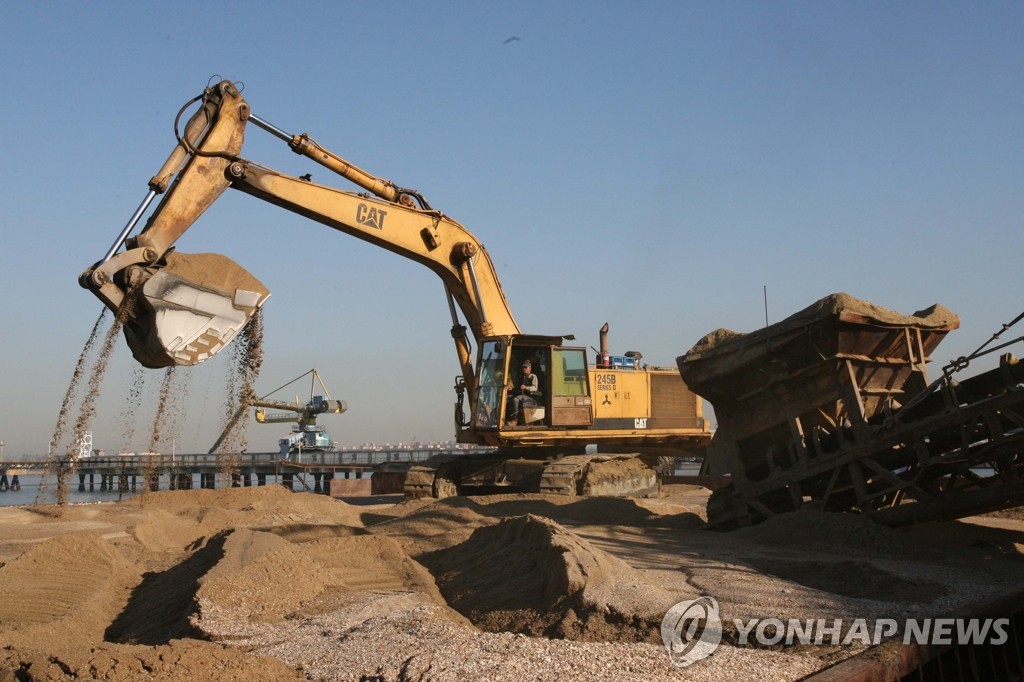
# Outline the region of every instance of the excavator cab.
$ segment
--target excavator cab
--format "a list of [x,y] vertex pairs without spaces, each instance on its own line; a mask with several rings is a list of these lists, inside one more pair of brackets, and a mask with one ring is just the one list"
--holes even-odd
[[[534,337],[521,336],[484,339],[479,346],[477,395],[474,422],[477,431],[584,428],[592,427],[594,418],[585,348],[561,346],[562,337]],[[509,401],[525,360],[531,361],[532,371],[539,379],[539,393],[534,396],[534,405],[524,408],[514,425],[507,423],[511,411]]]

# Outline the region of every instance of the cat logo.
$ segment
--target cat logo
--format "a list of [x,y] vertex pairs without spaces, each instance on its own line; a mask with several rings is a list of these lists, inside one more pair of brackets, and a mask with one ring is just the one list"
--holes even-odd
[[384,222],[387,212],[383,210],[363,204],[359,204],[356,211],[356,222],[362,225],[383,231],[384,226]]
[[634,423],[634,429],[647,429],[647,424],[648,418],[635,418]]

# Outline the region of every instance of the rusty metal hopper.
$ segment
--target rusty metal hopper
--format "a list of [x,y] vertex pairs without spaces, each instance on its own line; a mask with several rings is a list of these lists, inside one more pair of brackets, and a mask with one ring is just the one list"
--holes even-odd
[[947,374],[929,385],[924,365],[940,340],[959,325],[957,316],[938,306],[907,316],[837,293],[777,324],[746,335],[719,330],[707,336],[677,362],[687,385],[712,402],[720,424],[706,455],[704,473],[729,476],[731,482],[716,489],[707,503],[710,526],[725,529],[757,522],[774,515],[806,508],[867,514],[880,523],[894,525],[955,518],[1024,504],[1024,364],[1008,353],[1001,356],[998,367],[962,380]]
[[924,387],[924,366],[931,353],[948,332],[959,328],[959,317],[939,304],[907,316],[838,292],[775,324],[747,335],[720,329],[705,336],[685,355],[676,360],[686,384],[713,404],[720,421],[741,416],[763,422],[816,409],[837,414],[836,402],[846,402],[844,413],[854,422],[869,420],[908,392],[913,394]]
[[931,353],[946,334],[959,326],[959,317],[939,305],[906,316],[841,293],[831,295],[780,322],[746,335],[720,329],[707,335],[676,361],[686,384],[713,404],[720,425],[705,458],[703,473],[713,475],[731,474],[739,489],[784,470],[801,469],[801,459],[838,450],[869,430],[869,423],[892,413],[927,385],[925,366]]

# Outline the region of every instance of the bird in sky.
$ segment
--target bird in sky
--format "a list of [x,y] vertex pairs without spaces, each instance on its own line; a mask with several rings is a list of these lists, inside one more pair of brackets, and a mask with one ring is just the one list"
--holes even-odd
[[520,40],[522,39],[517,36],[511,36],[503,41],[502,45],[506,45],[512,42],[517,41],[522,41]]

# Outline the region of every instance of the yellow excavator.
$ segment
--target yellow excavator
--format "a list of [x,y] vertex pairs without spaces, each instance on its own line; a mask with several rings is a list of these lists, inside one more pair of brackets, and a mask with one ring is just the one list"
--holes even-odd
[[[487,250],[464,226],[432,207],[421,194],[364,171],[320,145],[307,134],[292,135],[253,114],[235,84],[224,79],[183,105],[174,123],[176,146],[149,185],[148,193],[103,258],[83,272],[79,281],[119,315],[132,355],[147,368],[196,364],[214,355],[235,337],[269,298],[269,291],[252,275],[228,258],[217,254],[183,254],[172,245],[227,188],[233,188],[425,265],[442,279],[452,318],[451,331],[461,372],[456,382],[455,427],[458,442],[495,447],[491,455],[439,459],[409,470],[405,490],[412,496],[442,496],[462,491],[521,490],[571,494],[650,494],[659,484],[649,465],[664,457],[700,454],[712,435],[699,398],[685,386],[675,368],[644,367],[639,352],[614,356],[607,351],[607,324],[600,331],[600,351],[593,366],[588,363],[587,348],[571,344],[575,336],[523,334],[516,325]],[[366,191],[354,192],[312,182],[309,175],[292,177],[240,156],[248,123],[286,142],[293,152],[318,163]],[[514,378],[528,359],[537,383],[513,417]],[[164,195],[137,236],[130,236],[157,196]],[[179,130],[185,113],[195,105],[196,110]]]

